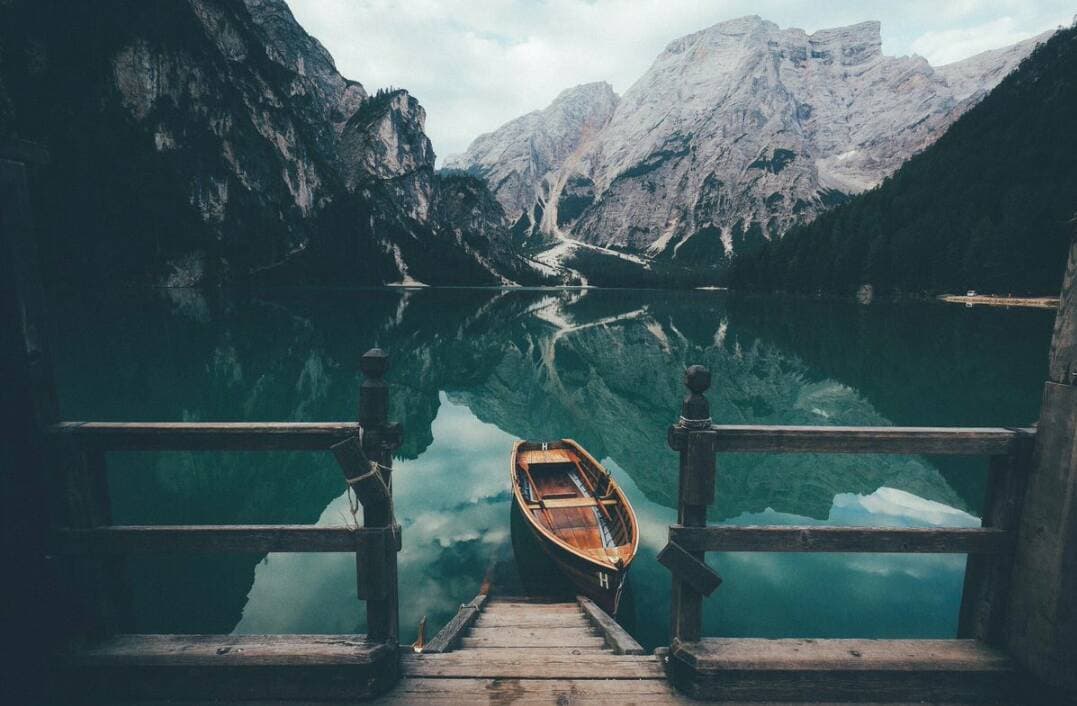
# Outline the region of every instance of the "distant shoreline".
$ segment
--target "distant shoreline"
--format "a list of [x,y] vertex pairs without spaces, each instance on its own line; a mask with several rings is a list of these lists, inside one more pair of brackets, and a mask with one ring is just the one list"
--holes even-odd
[[953,303],[962,303],[968,306],[984,305],[988,306],[1019,307],[1051,309],[1056,308],[1059,304],[1059,297],[1021,297],[994,295],[959,295],[947,294],[937,296],[940,300]]

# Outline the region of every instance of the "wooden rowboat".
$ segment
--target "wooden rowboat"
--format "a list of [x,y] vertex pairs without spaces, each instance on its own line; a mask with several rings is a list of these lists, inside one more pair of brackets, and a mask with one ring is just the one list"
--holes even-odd
[[529,528],[545,552],[579,590],[613,616],[617,611],[626,573],[637,552],[639,537],[637,520],[627,497],[605,469],[575,441],[565,439],[551,442],[518,441],[513,448],[510,471],[515,501]]

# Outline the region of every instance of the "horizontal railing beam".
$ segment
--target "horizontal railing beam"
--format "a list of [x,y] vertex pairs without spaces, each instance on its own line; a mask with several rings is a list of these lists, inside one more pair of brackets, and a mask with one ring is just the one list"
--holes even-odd
[[669,539],[687,551],[714,552],[828,552],[998,554],[1007,550],[1013,540],[1012,533],[992,528],[894,528],[795,526],[726,526],[686,527],[674,525],[669,528]]
[[[61,555],[204,553],[243,553],[260,554],[276,552],[355,552],[367,543],[382,540],[384,534],[393,532],[388,528],[372,528],[326,527],[303,525],[142,525],[100,527],[91,529],[58,529],[53,531],[50,544],[50,553]],[[397,525],[395,537],[399,549],[400,529]]]
[[[719,452],[940,454],[997,455],[1009,453],[1020,436],[1035,435],[1035,428],[861,427],[750,425],[713,425]],[[61,422],[52,428],[53,434],[70,435],[105,450],[323,450],[359,430],[354,422],[72,422]]]
[[86,422],[69,421],[54,425],[51,430],[53,434],[71,437],[105,451],[170,451],[175,450],[238,451],[283,450],[326,450],[335,443],[357,433],[359,428],[356,422]]
[[713,425],[712,429],[716,434],[716,452],[816,453],[846,453],[978,455],[998,455],[1011,453],[1020,436],[1035,435],[1035,428],[913,427],[859,427],[740,425]]

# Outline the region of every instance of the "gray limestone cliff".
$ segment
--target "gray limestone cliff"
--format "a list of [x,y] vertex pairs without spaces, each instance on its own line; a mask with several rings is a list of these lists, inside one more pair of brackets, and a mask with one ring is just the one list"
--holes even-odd
[[[600,130],[591,123],[581,132],[565,121],[556,124],[568,131],[549,138],[550,128],[541,119],[559,106],[522,117],[479,139],[453,165],[483,176],[510,213],[541,213],[536,225],[547,238],[560,238],[547,260],[553,265],[582,246],[630,254],[647,267],[653,261],[720,267],[736,250],[776,237],[850,195],[874,187],[911,156],[936,140],[947,127],[1013,69],[1046,35],[938,68],[918,56],[883,56],[878,21],[808,33],[751,16],[724,22],[671,42],[618,102],[591,103],[595,116],[612,107]],[[537,133],[549,142],[568,146],[561,160],[542,160],[544,187],[536,190],[528,148]],[[523,205],[526,194],[537,193],[532,207]]]
[[425,113],[416,99],[403,90],[369,91],[340,74],[327,50],[299,26],[284,0],[180,0],[163,4],[120,0],[102,5],[15,0],[0,7],[0,82],[0,129],[46,144],[54,158],[34,189],[40,196],[45,262],[51,278],[74,283],[123,281],[179,286],[249,280],[272,283],[361,283],[494,284],[535,278],[533,271],[507,247],[507,222],[467,217],[464,224],[431,220],[432,213],[461,213],[447,205],[459,192],[439,193],[432,148],[424,131]]

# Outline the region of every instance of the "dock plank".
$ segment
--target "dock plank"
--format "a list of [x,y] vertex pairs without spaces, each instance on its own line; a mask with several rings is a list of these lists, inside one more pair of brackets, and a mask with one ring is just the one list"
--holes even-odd
[[401,659],[402,668],[407,678],[428,677],[547,680],[586,679],[600,675],[607,679],[664,679],[664,670],[658,659],[652,656],[616,656],[588,654],[545,656],[540,660],[522,660],[517,657],[495,659],[482,655],[471,655],[467,649],[441,655],[403,655]]
[[498,659],[505,659],[512,658],[527,659],[531,658],[542,659],[552,656],[568,656],[584,654],[595,655],[614,655],[613,650],[607,647],[583,647],[577,646],[539,647],[476,647],[467,649],[467,654]]
[[483,612],[497,612],[516,611],[540,613],[549,612],[564,612],[577,613],[581,611],[576,603],[556,602],[514,602],[490,600],[483,609]]
[[574,636],[540,635],[535,637],[507,637],[503,636],[473,637],[465,637],[460,640],[461,648],[501,648],[534,647],[605,647],[605,640],[600,636]]
[[877,640],[847,639],[821,640],[799,639],[708,638],[693,643],[675,644],[670,650],[669,667],[672,681],[684,692],[698,699],[778,701],[801,698],[806,694],[819,701],[845,701],[863,694],[896,701],[918,699],[928,702],[1018,702],[1017,674],[1011,660],[1002,653],[974,640]]
[[516,627],[531,628],[571,627],[583,629],[589,627],[584,615],[563,615],[559,614],[547,615],[539,615],[529,614],[521,615],[505,614],[489,615],[481,614],[472,626],[476,629],[482,629]]
[[403,681],[399,688],[373,703],[379,706],[402,706],[406,704],[512,704],[516,706],[558,705],[571,706],[582,704],[633,706],[637,704],[693,704],[691,700],[679,695],[663,680],[650,679],[644,680],[594,679],[566,680],[532,679],[482,679],[460,678],[448,679],[432,678]]

